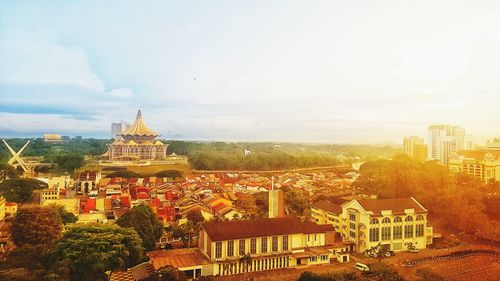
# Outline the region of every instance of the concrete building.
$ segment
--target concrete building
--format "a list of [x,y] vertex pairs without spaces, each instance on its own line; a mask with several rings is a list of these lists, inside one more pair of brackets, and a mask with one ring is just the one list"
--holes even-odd
[[500,181],[500,150],[492,150],[470,151],[461,150],[452,155],[448,163],[449,170],[455,173],[465,173],[486,182],[491,180]]
[[53,143],[57,143],[62,142],[62,138],[60,134],[50,134],[46,133],[48,134],[44,134],[44,141],[46,142]]
[[[285,217],[237,221],[210,222],[202,224],[199,237],[199,247],[194,249],[181,249],[149,252],[148,255],[155,270],[170,265],[184,271],[189,278],[195,278],[201,276],[222,276],[247,272],[261,271],[284,268],[301,268],[313,265],[329,264],[333,258],[343,263],[349,261],[349,251],[351,243],[335,242],[336,233],[331,225],[320,225],[310,222],[301,222],[297,218]],[[239,260],[246,255],[251,256],[248,266]]]
[[432,243],[433,232],[432,227],[427,227],[427,211],[416,199],[412,198],[380,199],[355,199],[339,204],[327,202],[313,204],[311,210],[311,216],[314,221],[320,224],[330,224],[339,229],[344,241],[353,242],[356,246],[358,252],[363,252],[379,244],[389,250],[398,251],[403,251],[407,250],[412,246],[418,249],[424,249],[428,245]]
[[125,131],[131,128],[132,125],[128,123],[122,121],[118,123],[112,123],[111,126],[111,138],[117,141],[122,139],[120,134]]
[[409,155],[410,157],[414,157],[414,149],[416,145],[424,145],[424,139],[420,137],[416,136],[412,136],[408,137],[405,137],[403,141],[403,146],[405,154]]
[[50,200],[55,200],[59,199],[59,191],[56,189],[44,189],[40,190],[40,204],[42,205],[45,201]]
[[438,160],[440,164],[446,165],[451,154],[457,151],[467,149],[473,149],[474,146],[471,135],[466,137],[464,128],[459,126],[443,125],[431,125],[428,129],[428,160]]

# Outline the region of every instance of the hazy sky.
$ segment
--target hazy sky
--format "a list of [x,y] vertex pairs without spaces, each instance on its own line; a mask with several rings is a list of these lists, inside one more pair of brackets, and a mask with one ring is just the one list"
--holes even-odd
[[462,124],[468,133],[484,138],[500,134],[500,1],[419,0],[415,1],[273,1],[119,1],[0,1],[0,136],[39,136],[45,132],[109,138],[110,122],[133,121],[139,107],[148,125],[166,138],[207,140],[250,141],[262,140],[345,143],[401,142],[404,135],[426,135],[427,126],[432,123]]

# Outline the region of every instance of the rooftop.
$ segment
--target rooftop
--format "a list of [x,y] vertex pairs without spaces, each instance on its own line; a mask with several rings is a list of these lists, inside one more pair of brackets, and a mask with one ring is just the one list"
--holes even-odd
[[319,201],[312,204],[312,207],[315,208],[327,211],[333,213],[338,214],[342,213],[342,208],[340,205],[332,203],[331,202],[326,200],[321,200],[323,201]]
[[425,213],[428,211],[412,197],[408,198],[402,198],[380,199],[355,199],[366,211],[370,211],[377,215],[381,215],[381,210],[392,210],[392,214],[405,214],[404,209],[414,209],[416,213]]
[[142,117],[141,110],[139,110],[135,121],[130,128],[122,132],[120,135],[126,135],[145,136],[158,136],[158,134],[148,128],[144,122]]
[[162,268],[166,266],[172,266],[176,268],[190,267],[192,266],[208,264],[209,263],[208,259],[204,256],[198,248],[184,248],[182,249],[164,250],[152,251],[147,253],[148,257],[149,256],[154,269],[157,270]]
[[321,225],[311,222],[302,222],[298,219],[294,217],[284,217],[282,218],[264,218],[252,220],[233,221],[211,222],[203,223],[201,227],[205,230],[212,241],[219,241],[257,237],[283,235],[296,234],[303,233],[307,234],[314,233],[323,233],[329,231],[334,231],[333,225]]

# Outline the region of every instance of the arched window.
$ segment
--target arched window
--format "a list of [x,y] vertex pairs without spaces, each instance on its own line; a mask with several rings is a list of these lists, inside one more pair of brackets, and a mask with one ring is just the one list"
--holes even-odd
[[391,223],[391,222],[390,218],[386,217],[382,220],[382,223],[386,224]]
[[424,218],[422,215],[418,215],[416,218],[417,221],[421,221],[425,219]]
[[395,223],[401,223],[402,221],[401,217],[395,217],[394,222]]
[[379,220],[375,218],[373,218],[372,220],[371,218],[370,224],[379,224]]
[[412,216],[408,216],[405,218],[405,222],[412,222],[413,221],[413,217]]

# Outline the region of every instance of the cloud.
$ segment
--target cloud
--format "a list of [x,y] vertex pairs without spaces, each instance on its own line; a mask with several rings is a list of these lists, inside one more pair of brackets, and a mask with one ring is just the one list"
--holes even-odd
[[117,97],[126,97],[124,98],[132,97],[133,95],[133,93],[131,89],[125,88],[116,88],[118,89],[113,89],[107,93],[109,94],[109,95]]
[[92,70],[89,64],[87,56],[83,49],[75,46],[68,46],[58,43],[55,37],[49,32],[41,30],[30,30],[18,28],[2,28],[0,31],[2,34],[0,46],[0,83],[35,84],[57,84],[76,85],[88,89],[96,91],[104,91],[105,87],[103,81]]

